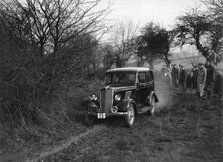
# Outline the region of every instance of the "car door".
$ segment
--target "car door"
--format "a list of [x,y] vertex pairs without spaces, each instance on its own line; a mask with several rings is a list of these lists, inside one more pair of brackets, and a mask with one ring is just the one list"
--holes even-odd
[[138,72],[138,80],[136,92],[137,99],[135,100],[139,103],[137,103],[139,107],[141,107],[145,106],[147,97],[148,97],[152,89],[152,85],[153,85],[150,74],[148,71],[144,71],[142,72]]
[[149,91],[148,94],[150,94],[152,90],[153,92],[154,90],[154,77],[152,71],[147,71],[146,74],[147,81],[148,91]]

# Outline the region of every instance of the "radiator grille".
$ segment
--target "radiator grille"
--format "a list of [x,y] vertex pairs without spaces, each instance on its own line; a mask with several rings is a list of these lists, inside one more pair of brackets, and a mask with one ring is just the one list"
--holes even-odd
[[112,106],[113,100],[113,90],[111,89],[101,89],[100,94],[100,105],[101,111],[106,113],[110,112]]

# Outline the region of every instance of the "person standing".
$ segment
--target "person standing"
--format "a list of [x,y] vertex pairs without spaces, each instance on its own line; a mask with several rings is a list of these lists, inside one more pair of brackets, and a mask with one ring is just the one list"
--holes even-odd
[[223,101],[223,73],[221,71],[217,71],[217,72],[214,84],[214,93],[218,95],[220,101]]
[[210,49],[207,57],[207,60],[210,64],[215,65],[216,65],[216,61],[217,55],[214,51]]
[[179,83],[182,88],[183,91],[186,91],[186,86],[187,74],[183,66],[181,65],[179,65],[180,67]]
[[171,75],[172,77],[172,81],[173,87],[174,85],[177,89],[178,88],[179,76],[179,70],[176,66],[176,64],[173,64],[172,67]]
[[204,91],[207,75],[207,71],[205,67],[204,68],[204,64],[200,63],[198,65],[199,69],[197,79],[197,91],[199,95],[200,98],[201,96],[204,100],[205,97],[204,95]]
[[171,69],[170,68],[166,66],[166,65],[165,63],[162,69],[162,72],[165,78],[167,78],[167,80],[170,86],[172,86],[172,82]]
[[193,68],[190,73],[188,75],[186,81],[186,88],[188,88],[190,93],[191,93],[194,88],[194,75]]
[[192,70],[193,72],[193,89],[196,89],[197,85],[197,78],[199,70],[197,65],[196,64]]
[[205,88],[206,93],[206,97],[212,98],[214,86],[215,74],[215,68],[208,60],[206,63],[206,66],[205,66],[207,70],[207,76]]
[[199,72],[198,65],[195,65],[193,69],[194,76],[193,74],[194,78],[194,82],[195,80],[194,84],[194,88],[196,88],[197,83],[197,79],[198,73]]

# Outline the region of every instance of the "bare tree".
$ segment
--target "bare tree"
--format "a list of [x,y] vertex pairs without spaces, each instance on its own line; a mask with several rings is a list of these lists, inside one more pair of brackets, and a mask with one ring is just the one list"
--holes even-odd
[[29,32],[29,36],[33,41],[39,45],[41,53],[50,52],[55,53],[61,48],[65,46],[68,41],[76,38],[78,34],[84,35],[82,33],[89,34],[94,33],[99,31],[104,28],[104,24],[102,22],[107,14],[109,13],[109,5],[102,9],[96,9],[99,4],[102,0],[53,0],[55,1],[47,0],[26,0],[26,3],[20,3],[19,0],[4,1],[3,5],[6,10],[10,11],[9,16],[12,17],[25,28]]
[[212,14],[213,15],[215,20],[221,22],[219,23],[223,23],[223,15],[222,17],[223,13],[223,0],[201,0],[201,2],[202,2],[207,5],[207,6],[210,12],[211,10]]
[[198,64],[201,56],[202,56],[196,48],[196,46],[190,45],[185,52],[185,50],[182,50],[183,56],[184,54],[185,59],[187,59],[193,67]]
[[122,20],[117,23],[117,25],[115,25],[111,33],[111,39],[110,37],[113,46],[116,51],[116,66],[119,67],[124,66],[125,62],[128,61],[131,55],[134,54],[135,48],[135,39],[137,35],[138,26],[134,24],[135,23],[131,20],[127,19],[128,20]]
[[223,28],[223,24],[220,20],[222,19],[222,14],[217,14],[218,16],[214,15],[212,10],[206,11],[200,11],[199,8],[192,8],[192,9],[188,11],[184,14],[178,17],[178,21],[176,30],[180,31],[179,32],[178,38],[180,38],[182,45],[187,44],[192,44],[196,45],[197,48],[205,58],[208,58],[210,53],[209,51],[211,50],[217,53],[218,63],[221,59],[222,55],[222,50]]
[[94,65],[92,57],[95,57],[95,52],[98,45],[98,39],[95,35],[104,28],[103,19],[109,11],[107,8],[101,9],[98,6],[101,0],[39,0],[28,0],[21,2],[18,0],[3,0],[0,3],[0,69],[1,78],[0,97],[1,100],[0,111],[4,112],[3,116],[7,119],[17,120],[23,120],[33,119],[38,121],[44,115],[43,111],[40,112],[42,101],[47,101],[46,96],[50,97],[53,94],[51,92],[57,88],[61,79],[70,75],[78,77],[90,66]]
[[223,60],[223,0],[201,0],[208,8],[209,13],[210,11],[210,15],[212,22],[212,27],[210,31],[211,33],[211,47],[218,55],[217,62],[219,62]]
[[153,63],[157,60],[161,60],[165,62],[168,67],[170,63],[169,56],[170,56],[169,52],[172,41],[174,37],[174,36],[173,32],[170,32],[168,31],[164,28],[159,25],[152,23],[154,22],[149,22],[144,28],[142,28],[141,34],[138,38],[138,51],[137,55],[140,60],[143,63],[145,61],[149,63],[152,69],[153,65]]
[[101,45],[102,50],[104,53],[103,62],[105,70],[106,69],[110,69],[115,62],[115,52],[111,44],[107,43]]

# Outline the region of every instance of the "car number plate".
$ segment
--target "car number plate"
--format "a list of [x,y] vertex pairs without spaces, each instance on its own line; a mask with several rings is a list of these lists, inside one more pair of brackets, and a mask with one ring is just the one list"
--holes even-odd
[[97,118],[100,119],[105,119],[105,113],[97,113]]

